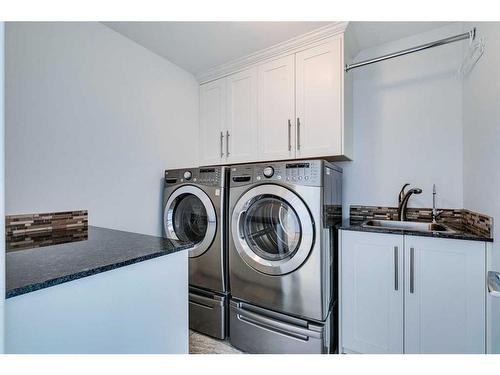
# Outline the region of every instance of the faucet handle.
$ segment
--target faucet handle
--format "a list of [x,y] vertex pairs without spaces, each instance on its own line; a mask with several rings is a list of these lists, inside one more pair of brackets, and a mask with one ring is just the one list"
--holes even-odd
[[399,194],[399,203],[400,205],[404,197],[405,193],[405,188],[410,185],[409,183],[405,183],[402,188]]
[[436,210],[432,212],[432,217],[433,221],[434,221],[440,217],[444,212],[444,210]]

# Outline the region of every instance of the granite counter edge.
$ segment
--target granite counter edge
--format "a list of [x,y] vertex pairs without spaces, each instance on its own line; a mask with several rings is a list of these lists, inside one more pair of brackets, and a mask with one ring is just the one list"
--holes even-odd
[[408,235],[439,238],[463,240],[485,242],[493,242],[493,237],[487,237],[460,231],[456,233],[428,232],[405,230],[396,229],[380,228],[369,228],[365,227],[360,224],[342,223],[337,226],[337,230],[342,230],[363,232],[376,233],[389,234]]
[[182,251],[188,250],[191,246],[179,246],[171,250],[162,250],[149,254],[111,264],[101,266],[87,270],[80,271],[73,274],[66,275],[40,282],[24,286],[11,289],[6,291],[5,299],[7,299],[25,294],[76,280],[108,271],[152,259],[173,254]]

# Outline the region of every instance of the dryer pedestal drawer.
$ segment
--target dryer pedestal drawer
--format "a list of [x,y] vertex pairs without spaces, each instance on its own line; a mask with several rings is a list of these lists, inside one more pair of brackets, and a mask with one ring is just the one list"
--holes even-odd
[[197,289],[190,288],[189,297],[189,328],[195,331],[220,339],[226,339],[226,325],[227,303],[227,297],[205,291],[201,291]]
[[332,330],[330,314],[324,323],[314,323],[240,302],[231,299],[229,315],[230,342],[235,347],[247,353],[278,354],[315,354],[330,353]]

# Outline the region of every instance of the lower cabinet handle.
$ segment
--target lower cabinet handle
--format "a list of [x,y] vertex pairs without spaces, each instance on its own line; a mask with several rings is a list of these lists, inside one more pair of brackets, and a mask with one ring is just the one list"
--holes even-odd
[[410,249],[410,293],[413,294],[414,292],[414,249],[412,246]]
[[399,288],[398,281],[399,276],[398,273],[399,273],[398,266],[398,246],[394,246],[394,287],[397,292]]
[[220,157],[222,158],[224,156],[223,147],[223,140],[224,136],[222,130],[220,133]]
[[297,117],[297,150],[300,150],[301,146],[300,141],[300,118]]
[[229,131],[226,131],[226,157],[229,157],[230,154],[229,149],[229,138],[230,134]]
[[288,120],[288,151],[291,151],[291,146],[292,148],[291,141],[291,122],[289,118]]

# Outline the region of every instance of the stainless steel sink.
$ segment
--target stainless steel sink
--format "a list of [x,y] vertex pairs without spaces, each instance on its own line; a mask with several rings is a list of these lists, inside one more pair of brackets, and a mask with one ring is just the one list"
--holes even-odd
[[368,227],[388,229],[403,230],[413,231],[430,232],[455,233],[456,231],[443,224],[435,223],[416,222],[408,221],[401,221],[379,220],[368,220],[361,225],[364,227]]

